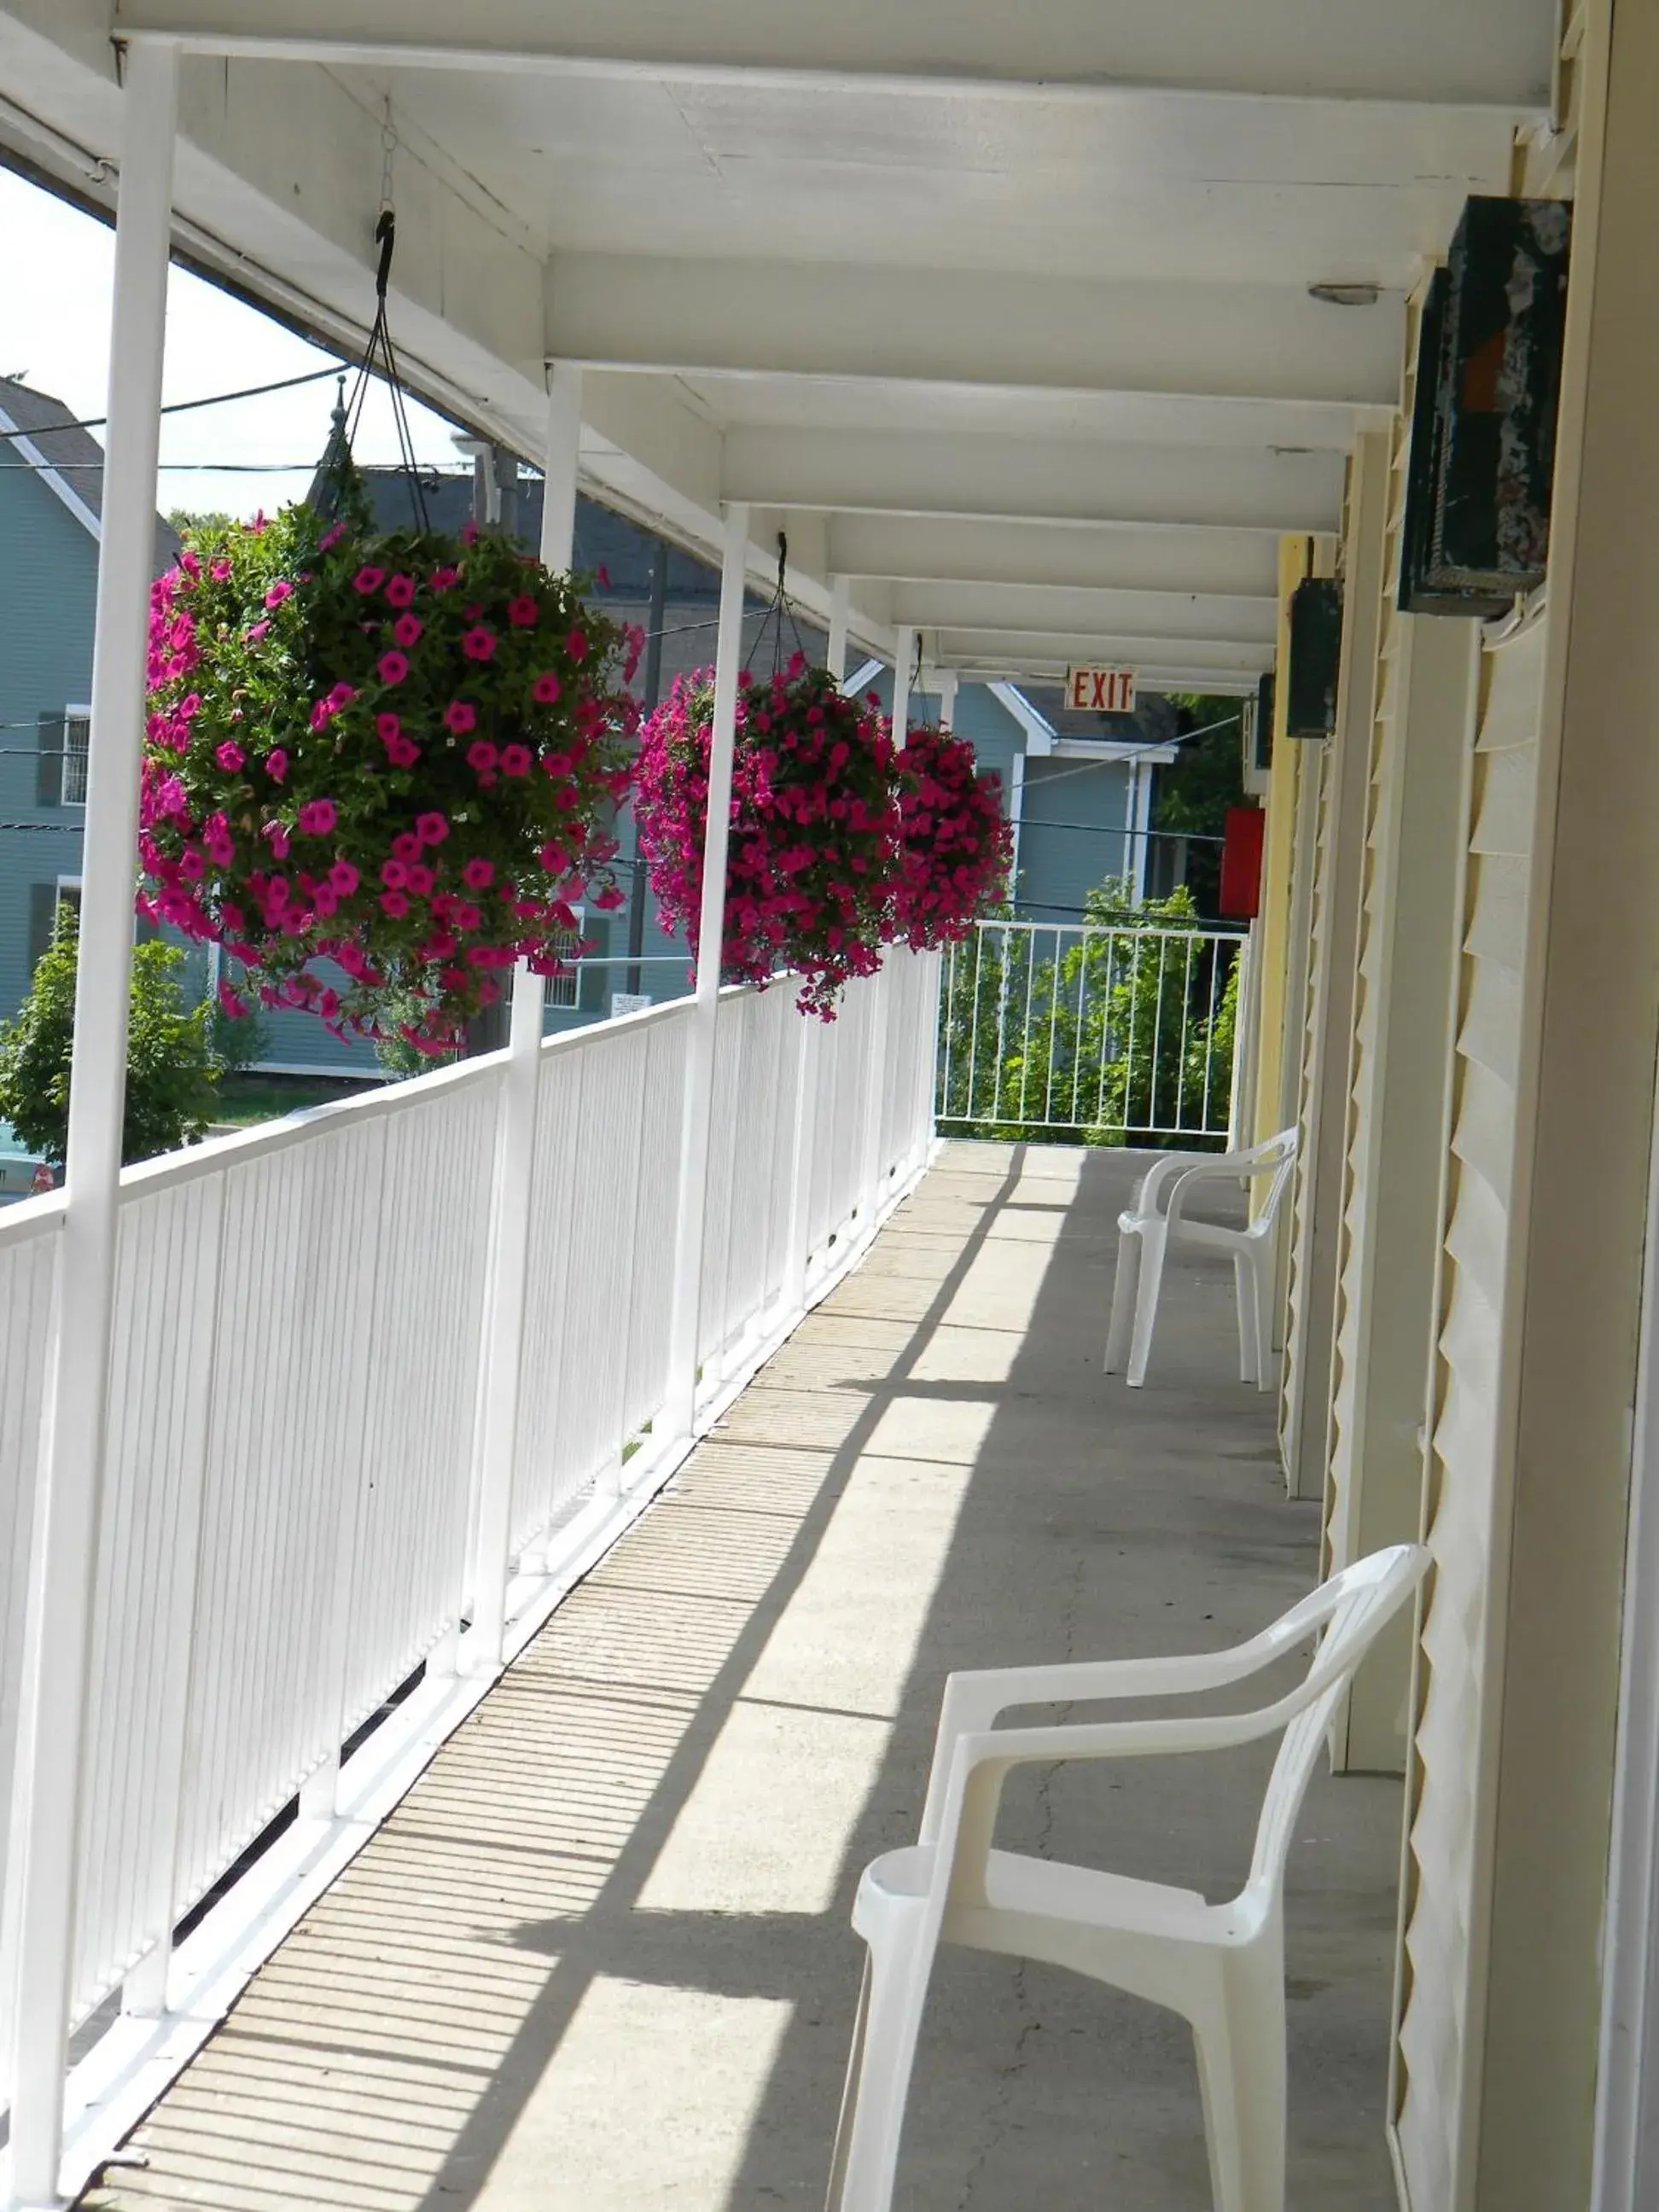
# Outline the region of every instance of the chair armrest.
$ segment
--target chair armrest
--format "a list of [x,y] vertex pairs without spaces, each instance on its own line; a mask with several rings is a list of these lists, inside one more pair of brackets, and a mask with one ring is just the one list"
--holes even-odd
[[983,1902],[984,1880],[1004,1784],[1012,1770],[1025,1765],[1201,1753],[1229,1748],[1279,1733],[1307,1702],[1306,1685],[1270,1705],[1242,1714],[969,1732],[956,1739],[949,1774],[933,1832],[925,1825],[920,1841],[936,1845],[934,1907],[941,1911],[947,1893],[969,1902]]
[[[936,1830],[957,1742],[963,1737],[989,1730],[1002,1711],[1019,1705],[1191,1695],[1247,1680],[1304,1640],[1312,1630],[1302,1626],[1283,1634],[1276,1623],[1246,1643],[1213,1653],[1155,1658],[1065,1663],[955,1673],[946,1680],[920,1838],[929,1842]],[[1006,1731],[998,1735],[999,1743],[1033,1731]]]
[[1197,1156],[1190,1153],[1170,1152],[1159,1156],[1136,1187],[1129,1210],[1138,1216],[1155,1216],[1158,1210],[1158,1199],[1164,1184],[1179,1171],[1192,1165]]
[[1194,1187],[1206,1182],[1224,1180],[1247,1183],[1258,1176],[1276,1173],[1282,1163],[1281,1156],[1261,1159],[1254,1153],[1219,1154],[1186,1168],[1171,1187],[1164,1217],[1172,1224],[1180,1218]]

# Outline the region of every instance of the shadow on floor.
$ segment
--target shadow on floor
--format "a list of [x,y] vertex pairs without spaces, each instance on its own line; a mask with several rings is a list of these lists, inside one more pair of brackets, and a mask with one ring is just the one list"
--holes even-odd
[[[95,2204],[495,2212],[739,2212],[820,2205],[862,1956],[847,1917],[861,1865],[915,1833],[944,1675],[954,1667],[1202,1648],[1244,1636],[1308,1588],[1316,1571],[1316,1508],[1286,1503],[1278,1474],[1273,1402],[1236,1382],[1229,1271],[1176,1265],[1147,1389],[1133,1394],[1097,1370],[1130,1155],[957,1145],[889,1226],[866,1264],[797,1333],[664,1499],[570,1600],[334,1890],[307,1917],[137,2138],[143,2170],[111,2174]],[[1200,2212],[1209,2198],[1191,2042],[1181,2021],[1055,1970],[943,1953],[915,2079],[897,2203],[908,2212]],[[1382,2130],[1399,1813],[1397,1784],[1318,1778],[1291,1860],[1291,2212],[1393,2205]],[[1009,1844],[1223,1893],[1244,1871],[1270,1746],[1220,1759],[1045,1770],[1010,1790],[1000,1837]]]

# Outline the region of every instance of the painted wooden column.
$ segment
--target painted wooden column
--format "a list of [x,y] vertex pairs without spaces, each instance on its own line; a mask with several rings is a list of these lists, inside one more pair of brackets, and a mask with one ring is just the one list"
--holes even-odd
[[850,602],[850,577],[839,574],[832,580],[831,614],[828,634],[826,665],[839,684],[844,678]]
[[103,489],[75,1030],[57,1310],[43,1404],[40,1559],[26,1629],[17,1769],[27,1793],[12,1829],[17,1854],[18,1960],[10,2146],[15,2197],[25,2208],[56,2203],[77,1912],[78,1839],[99,1528],[106,1438],[131,958],[141,748],[145,714],[148,614],[152,577],[178,78],[178,48],[160,41],[129,49],[124,94],[106,470]]
[[1340,668],[1332,757],[1323,765],[1327,782],[1318,935],[1310,989],[1294,1272],[1295,1330],[1288,1348],[1283,1443],[1286,1486],[1293,1497],[1323,1498],[1327,1480],[1340,1239],[1346,1187],[1346,1121],[1358,938],[1362,899],[1390,471],[1389,439],[1383,433],[1364,433],[1356,442],[1350,476]]
[[[490,1267],[485,1297],[485,1370],[473,1627],[466,1640],[468,1670],[494,1671],[502,1662],[523,1363],[545,981],[522,960],[514,967],[507,1064],[503,1076],[495,1172]],[[573,556],[580,428],[581,369],[568,363],[555,363],[550,370],[540,556],[544,567],[559,574],[569,570]]]
[[[882,1128],[889,1048],[890,978],[885,956],[882,968],[870,981],[872,1000],[869,1021],[861,1201],[861,1236],[866,1239],[874,1234],[886,1164],[883,1159]],[[892,732],[895,746],[902,750],[906,744],[909,716],[911,682],[918,635],[913,627],[902,626],[897,629],[892,702]]]
[[696,990],[689,1040],[671,1323],[668,1392],[665,1417],[671,1439],[695,1434],[702,1274],[706,1237],[707,1188],[710,1152],[737,702],[748,555],[749,507],[735,502],[726,508],[711,751],[703,854]]

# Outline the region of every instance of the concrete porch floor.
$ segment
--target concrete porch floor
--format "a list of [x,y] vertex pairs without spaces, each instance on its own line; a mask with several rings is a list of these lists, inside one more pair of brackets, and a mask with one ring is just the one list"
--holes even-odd
[[[952,1668],[1206,1648],[1248,1634],[1313,1581],[1317,1509],[1284,1499],[1269,1399],[1237,1383],[1229,1270],[1174,1267],[1148,1387],[1134,1394],[1098,1370],[1120,1207],[1138,1164],[1130,1154],[954,1144],[894,1218],[866,1263],[796,1333],[661,1499],[562,1607],[332,1891],[305,1918],[129,2147],[83,2202],[115,2212],[186,2205],[219,2211],[744,2212],[820,2207],[863,1954],[847,1916],[864,1862],[915,1834],[944,1675]],[[897,2203],[909,2212],[1200,2212],[1210,2203],[1193,2050],[1179,2020],[1058,1971],[945,1950],[936,1976],[912,2098]],[[1291,2212],[1382,2212],[1395,2203],[1382,2127],[1400,1814],[1397,1783],[1317,1776],[1298,1826],[1289,1893]],[[1011,1845],[1222,1893],[1244,1872],[1267,1758],[1051,1769],[1010,1792],[1000,1834]]]

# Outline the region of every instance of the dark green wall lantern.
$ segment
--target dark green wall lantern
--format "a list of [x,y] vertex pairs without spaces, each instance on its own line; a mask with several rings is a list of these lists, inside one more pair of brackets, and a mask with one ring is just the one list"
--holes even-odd
[[1287,690],[1287,736],[1298,740],[1328,739],[1334,733],[1340,657],[1343,602],[1341,582],[1331,578],[1308,578],[1297,586],[1291,601],[1289,626],[1289,661]]

